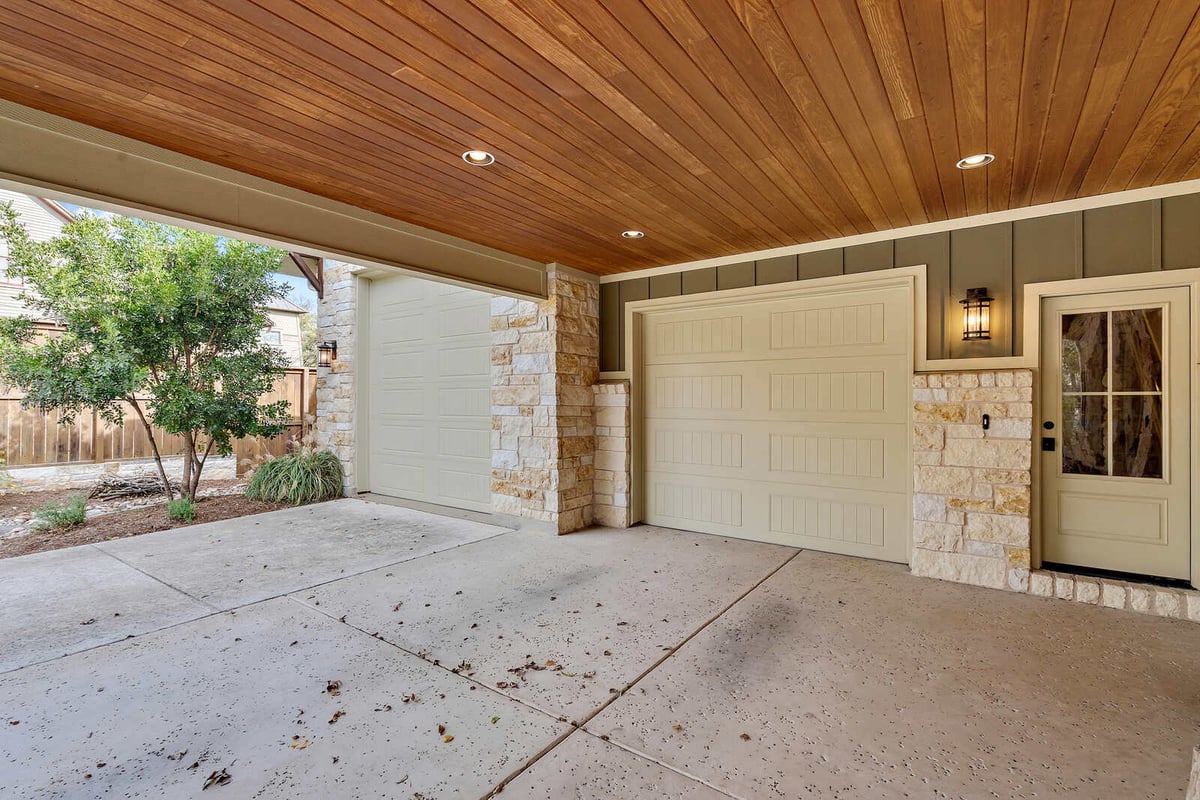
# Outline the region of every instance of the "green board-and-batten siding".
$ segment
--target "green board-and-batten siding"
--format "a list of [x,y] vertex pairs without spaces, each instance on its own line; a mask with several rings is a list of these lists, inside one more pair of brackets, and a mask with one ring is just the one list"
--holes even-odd
[[[922,264],[927,264],[928,358],[1000,357],[1021,354],[1024,285],[1031,283],[1171,269],[1200,268],[1200,194],[1191,194],[882,241],[607,283],[601,286],[601,370],[624,370],[624,304],[635,300],[712,292],[749,286],[775,284]],[[992,309],[993,339],[979,342],[961,342],[959,300],[973,287],[986,287],[995,299]]]

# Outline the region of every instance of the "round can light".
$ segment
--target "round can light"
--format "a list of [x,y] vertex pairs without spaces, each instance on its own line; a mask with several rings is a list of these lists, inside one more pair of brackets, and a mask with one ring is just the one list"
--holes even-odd
[[639,239],[645,237],[645,232],[638,230],[626,230],[621,233],[621,237],[628,239]]
[[960,169],[966,170],[979,168],[987,165],[991,163],[995,160],[995,155],[988,153],[980,153],[962,158],[955,165]]
[[489,166],[495,162],[495,157],[491,153],[480,150],[468,150],[462,154],[462,159],[467,163],[474,166]]

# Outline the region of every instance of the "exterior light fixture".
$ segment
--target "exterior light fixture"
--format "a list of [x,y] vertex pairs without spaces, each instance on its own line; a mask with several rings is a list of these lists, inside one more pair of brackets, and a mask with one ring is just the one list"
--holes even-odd
[[995,155],[988,153],[981,153],[965,157],[956,162],[956,166],[960,169],[967,170],[979,168],[987,165],[991,163],[995,160]]
[[336,341],[323,341],[317,344],[318,356],[318,367],[330,368],[337,357],[337,346]]
[[638,230],[626,230],[621,233],[621,237],[628,239],[639,239],[645,237],[645,232]]
[[994,298],[988,296],[986,288],[972,288],[967,290],[967,298],[960,301],[963,307],[963,341],[987,340],[991,338],[990,331],[990,307]]
[[488,152],[480,150],[468,150],[462,154],[462,159],[468,164],[474,166],[489,166],[495,162],[495,156]]

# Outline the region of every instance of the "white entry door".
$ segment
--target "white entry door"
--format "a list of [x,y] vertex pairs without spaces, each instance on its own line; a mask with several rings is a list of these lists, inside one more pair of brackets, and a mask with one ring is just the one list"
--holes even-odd
[[1043,301],[1042,470],[1042,531],[1043,561],[1168,578],[1189,579],[1191,534],[1190,359],[1189,291],[1185,287],[1050,298]]
[[369,290],[369,328],[365,333],[368,342],[369,426],[366,432],[369,455],[367,483],[371,492],[470,510],[489,511],[491,471],[491,371],[490,294],[407,277],[373,280]]
[[644,403],[643,461],[645,477],[644,517],[648,523],[906,563],[911,513],[909,436],[913,332],[911,292],[904,286],[703,306],[695,309],[644,314],[642,332]]

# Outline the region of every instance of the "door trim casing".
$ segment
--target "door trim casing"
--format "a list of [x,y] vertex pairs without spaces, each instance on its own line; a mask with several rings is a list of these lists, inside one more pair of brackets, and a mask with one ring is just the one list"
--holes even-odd
[[[1200,268],[1128,274],[1029,284],[1024,289],[1024,361],[1028,367],[1040,371],[1041,329],[1043,314],[1043,300],[1047,298],[1166,288],[1186,288],[1189,292],[1190,328],[1190,355],[1189,374],[1193,394],[1188,445],[1191,454],[1190,509],[1191,515],[1190,582],[1193,587],[1200,586],[1200,469],[1200,454],[1195,446],[1200,428],[1200,403],[1195,402],[1194,394],[1200,386]],[[1042,560],[1042,535],[1041,524],[1042,500],[1040,459],[1033,458],[1031,480],[1036,489],[1032,494],[1031,519],[1031,565],[1040,569]],[[1034,420],[1040,419],[1041,389],[1040,375],[1034,382]]]
[[[630,381],[630,525],[644,520],[644,473],[643,452],[644,438],[642,322],[647,314],[666,311],[699,309],[767,298],[774,300],[875,289],[904,288],[908,292],[913,324],[913,354],[917,363],[921,363],[925,352],[927,333],[924,322],[926,266],[920,265],[897,269],[726,290],[629,302],[625,307],[625,362],[628,367],[619,377]],[[912,540],[911,498],[913,494],[912,457],[913,432],[912,406],[909,402],[906,412],[907,489],[910,509],[905,536],[907,557],[911,562]],[[909,388],[911,379],[915,364],[910,366]]]

